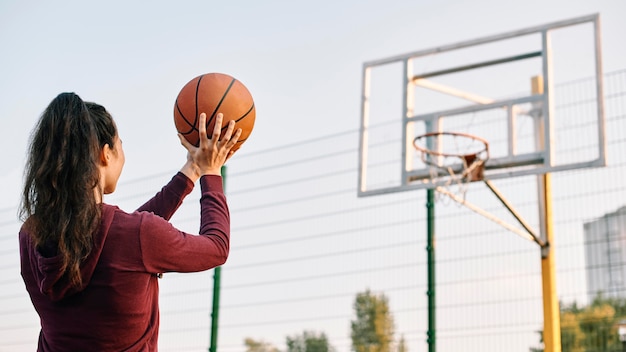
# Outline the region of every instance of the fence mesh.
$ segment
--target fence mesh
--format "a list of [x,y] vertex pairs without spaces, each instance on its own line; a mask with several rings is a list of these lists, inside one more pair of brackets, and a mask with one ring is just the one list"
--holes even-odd
[[[252,338],[285,349],[285,338],[307,331],[324,332],[337,351],[351,351],[350,323],[354,316],[353,305],[356,294],[367,290],[387,296],[394,321],[396,341],[403,338],[409,351],[426,351],[427,311],[426,286],[426,191],[413,191],[357,199],[358,128],[257,152],[240,153],[228,163],[226,186],[232,218],[231,257],[222,268],[219,351],[245,351],[244,338]],[[435,206],[436,258],[437,346],[440,351],[527,351],[541,346],[539,332],[543,326],[540,256],[539,247],[459,205],[440,199]],[[626,113],[626,70],[609,73],[605,78],[608,167],[553,173],[553,211],[558,297],[563,305],[589,305],[592,296],[585,277],[592,268],[585,260],[586,239],[583,226],[626,205]],[[166,274],[160,282],[161,316],[160,351],[207,351],[209,345],[213,271],[191,274]],[[0,209],[0,337],[0,351],[34,351],[40,325],[26,293],[19,272],[16,208]],[[531,225],[539,227],[536,176],[499,180],[496,185]],[[131,212],[171,177],[174,171],[121,183],[115,195],[107,201]],[[573,114],[586,112],[584,95],[595,82],[582,80],[556,86],[561,95],[576,96],[556,108]],[[516,222],[482,183],[470,184],[466,198],[502,218]],[[185,231],[196,232],[199,220],[198,194],[195,190],[171,221]],[[575,158],[580,149],[574,148],[563,153]],[[620,285],[616,292],[626,298],[626,288]],[[626,265],[620,260],[605,265]],[[584,135],[578,137],[584,147]]]

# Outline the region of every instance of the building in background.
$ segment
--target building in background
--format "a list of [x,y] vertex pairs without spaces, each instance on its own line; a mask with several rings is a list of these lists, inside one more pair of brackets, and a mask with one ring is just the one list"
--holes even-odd
[[586,271],[589,303],[601,293],[604,297],[621,298],[626,298],[626,205],[614,212],[608,213],[596,220],[584,224]]

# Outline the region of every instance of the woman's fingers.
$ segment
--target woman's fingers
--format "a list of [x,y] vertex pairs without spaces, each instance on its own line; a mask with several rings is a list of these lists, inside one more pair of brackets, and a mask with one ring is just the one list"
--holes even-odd
[[199,117],[198,126],[199,136],[198,134],[199,142],[198,146],[200,147],[207,144],[208,143],[208,139],[206,129],[206,115],[205,113],[201,113]]
[[[230,150],[238,141],[242,133],[242,129],[240,128],[239,128],[235,131],[234,135],[228,137],[230,138],[226,139],[225,137],[226,144],[226,148],[230,151]],[[234,128],[234,124],[233,122],[233,126]]]
[[223,140],[229,140],[231,139],[235,124],[235,122],[234,120],[230,120],[228,123],[227,128],[225,134],[224,132]]
[[181,143],[185,148],[189,152],[191,152],[193,150],[194,146],[180,133],[177,134]]
[[211,135],[207,135],[207,118],[206,113],[201,113],[198,119],[199,145],[194,145],[187,140],[182,134],[178,134],[181,144],[188,150],[187,163],[194,173],[199,176],[211,174],[219,175],[221,168],[224,164],[234,153],[232,149],[238,141],[242,133],[241,128],[235,129],[236,121],[229,121],[227,126],[224,127],[224,133],[222,134],[223,115],[220,113],[215,116],[214,126],[212,128]]
[[211,139],[214,144],[219,148],[225,148],[229,151],[237,142],[242,132],[241,127],[235,131],[235,126],[236,124],[234,120],[230,120],[227,125],[226,130],[221,140],[220,139],[221,132],[222,130],[223,114],[219,113],[216,117],[213,134]]
[[230,120],[225,128],[223,135],[222,134],[223,129],[222,125],[224,117],[222,113],[218,113],[215,117],[215,121],[210,138],[207,134],[207,126],[206,122],[207,118],[205,113],[200,113],[198,124],[199,138],[199,144],[197,147],[188,142],[183,136],[179,134],[179,138],[184,147],[192,154],[196,154],[198,150],[204,150],[205,152],[214,153],[215,156],[221,155],[222,163],[233,155],[231,150],[238,141],[242,133],[241,127],[235,130],[235,120]]
[[223,120],[223,114],[218,112],[215,122],[212,137],[211,139],[214,143],[218,141],[221,133],[221,129]]

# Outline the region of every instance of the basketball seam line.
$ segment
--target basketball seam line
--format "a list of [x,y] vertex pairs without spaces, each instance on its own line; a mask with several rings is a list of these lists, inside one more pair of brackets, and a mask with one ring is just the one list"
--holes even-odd
[[189,126],[191,129],[187,131],[183,132],[179,131],[182,135],[186,135],[194,131],[195,130],[195,126],[191,124],[187,118],[184,115],[180,109],[178,102],[178,98],[176,101],[176,108],[179,114],[182,118]]
[[[255,107],[254,103],[253,103],[250,109],[243,115],[239,118],[235,120],[236,123],[242,120],[246,117],[253,111]],[[240,144],[246,141],[248,139],[246,138],[242,139],[241,139],[235,144]],[[227,127],[228,126],[224,126],[223,128],[222,126],[222,131],[226,129]]]
[[[228,94],[228,93],[234,84],[236,80],[237,79],[233,78],[228,86],[225,91],[212,114],[210,118],[207,122],[207,126],[211,124],[216,114],[224,100]],[[197,100],[196,103],[197,105]],[[197,115],[197,110],[196,113]]]
[[[196,88],[195,120],[189,131],[185,132],[179,132],[183,135],[187,135],[193,132],[198,130],[195,125],[196,125],[198,117],[198,98],[200,83],[203,77],[204,76],[200,76],[197,83]],[[215,117],[216,113],[226,97],[228,93],[234,84],[237,79],[233,78],[222,96],[222,99],[220,100],[207,125],[209,125],[214,117]],[[254,110],[255,106],[254,101],[249,110],[239,118],[234,121],[239,122],[250,114]],[[176,103],[176,108],[183,119],[189,124],[189,122],[180,109],[177,98]],[[244,143],[248,138],[238,140],[237,144]],[[227,125],[221,128],[223,130],[227,128]]]
[[198,120],[198,99],[199,89],[201,81],[204,76],[202,75],[200,75],[196,86],[195,95],[195,119],[193,124],[192,126],[194,131],[196,128],[196,127]]
[[176,108],[178,112],[183,119],[189,126],[191,129],[185,132],[178,131],[183,135],[187,135],[195,131],[197,131],[196,125],[198,117],[197,111],[198,111],[197,99],[198,97],[198,89],[203,76],[199,76],[198,81],[196,87],[196,91],[195,118],[193,123],[190,122],[185,116],[180,109],[180,107],[178,103],[178,98],[177,96],[176,103]]
[[[235,122],[236,123],[242,120],[248,115],[250,114],[250,112],[255,108],[254,103],[253,103],[250,109],[240,117],[239,118],[234,120]],[[224,130],[228,127],[227,125],[222,127],[222,130]]]
[[198,79],[198,83],[196,87],[196,116],[194,122],[192,123],[187,119],[180,109],[180,107],[178,103],[178,98],[177,96],[176,103],[176,108],[178,112],[183,119],[189,126],[191,129],[185,132],[178,132],[184,135],[186,135],[191,133],[195,130],[196,130],[195,126],[197,121],[197,90],[199,83],[203,76],[199,76]]

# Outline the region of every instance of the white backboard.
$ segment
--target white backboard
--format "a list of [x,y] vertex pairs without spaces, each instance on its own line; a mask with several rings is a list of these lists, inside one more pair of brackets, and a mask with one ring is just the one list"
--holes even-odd
[[[362,99],[359,159],[359,197],[415,189],[433,188],[450,181],[445,174],[434,174],[432,168],[424,163],[413,145],[415,137],[430,132],[457,132],[475,135],[489,141],[489,158],[485,165],[484,176],[486,180],[602,166],[606,165],[603,89],[600,38],[600,17],[596,14],[534,27],[363,63]],[[558,83],[568,83],[567,87],[576,91],[563,92]],[[431,148],[449,148],[436,142]],[[567,157],[573,149],[577,150],[576,157]]]

